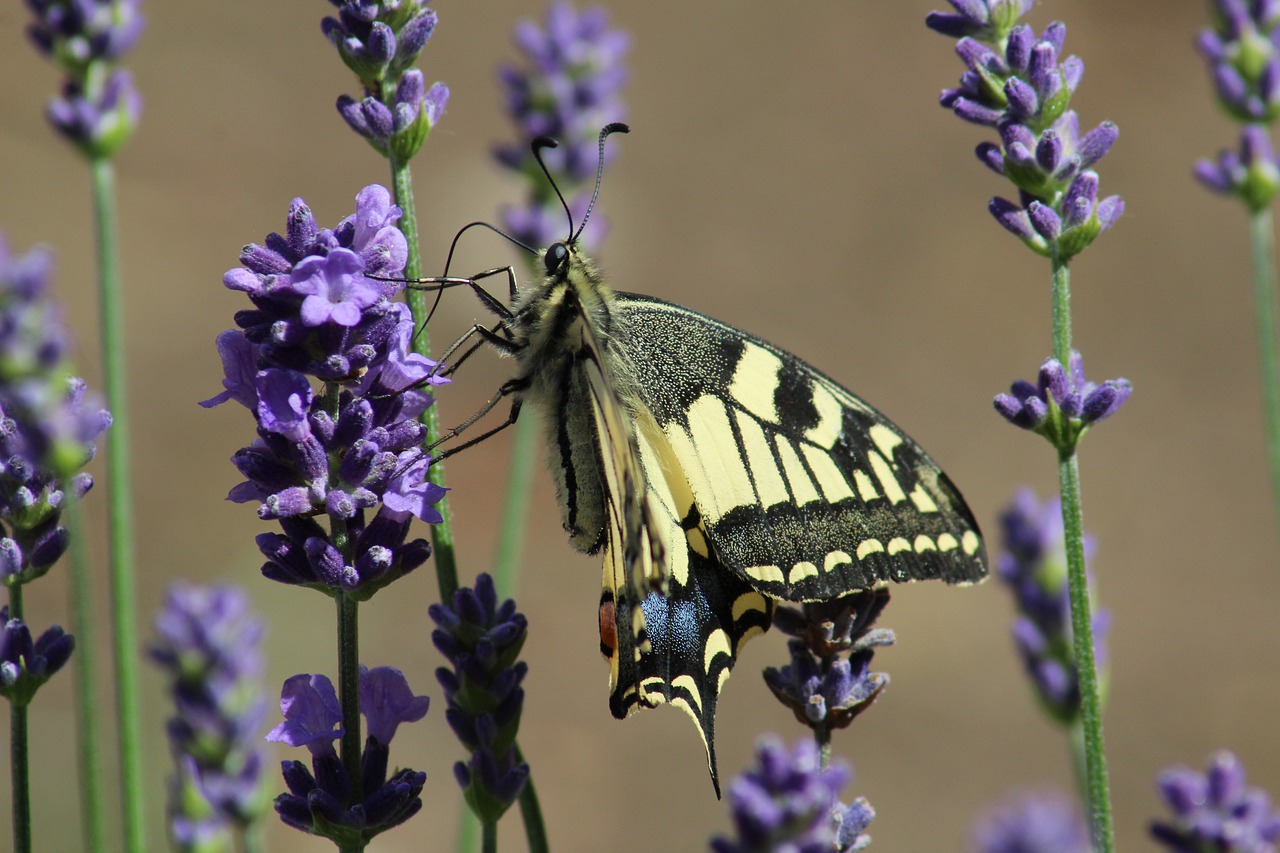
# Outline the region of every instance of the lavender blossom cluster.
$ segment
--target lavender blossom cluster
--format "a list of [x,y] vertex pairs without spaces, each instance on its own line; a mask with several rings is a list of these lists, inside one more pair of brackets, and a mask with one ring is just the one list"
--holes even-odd
[[142,103],[129,72],[116,66],[137,42],[146,22],[140,11],[141,0],[25,0],[34,18],[26,33],[37,49],[65,73],[61,95],[50,100],[46,115],[56,131],[90,159],[108,158],[125,143],[138,123]]
[[[225,371],[224,392],[202,404],[209,407],[233,399],[255,415],[258,438],[232,458],[246,480],[231,490],[231,501],[258,503],[260,518],[278,520],[282,532],[259,534],[256,543],[267,560],[261,571],[270,579],[364,599],[425,562],[431,550],[425,539],[407,540],[411,519],[439,522],[434,506],[444,492],[425,478],[432,457],[422,448],[426,430],[416,419],[433,401],[423,387],[447,381],[434,373],[435,363],[409,350],[415,324],[405,304],[391,301],[402,285],[373,276],[393,279],[404,270],[406,243],[395,223],[401,214],[384,187],[370,185],[358,194],[355,213],[332,230],[319,228],[307,206],[298,198],[290,210],[286,235],[270,234],[263,245],[247,245],[240,258],[245,267],[227,272],[225,286],[248,296],[254,307],[236,313],[238,329],[222,333],[217,340]],[[328,518],[328,530],[316,518]]]
[[925,23],[939,33],[957,38],[956,51],[967,67],[956,88],[944,90],[939,102],[965,121],[995,128],[1001,141],[981,143],[975,151],[980,161],[1012,182],[1019,192],[1019,203],[996,197],[988,208],[997,221],[1036,252],[1065,261],[1082,251],[1103,231],[1111,227],[1124,210],[1119,195],[1098,199],[1099,179],[1092,167],[1108,152],[1120,133],[1113,123],[1105,122],[1081,136],[1078,115],[1067,107],[1084,71],[1079,57],[1060,58],[1067,30],[1061,22],[1052,23],[1038,36],[1029,25],[1016,23],[1035,0],[950,0],[954,13],[932,12]]
[[392,157],[398,162],[407,162],[415,155],[441,117],[449,99],[449,88],[439,81],[427,89],[422,71],[412,67],[439,23],[437,13],[417,0],[329,0],[338,10],[338,17],[325,17],[321,29],[364,89],[360,100],[344,94],[337,99],[337,110],[350,127],[382,155]]
[[[598,163],[599,128],[625,118],[625,106],[620,95],[629,75],[625,61],[631,39],[625,31],[610,28],[608,12],[600,6],[578,11],[568,2],[555,2],[549,7],[543,27],[528,19],[515,29],[515,42],[524,59],[524,68],[509,63],[499,70],[506,110],[517,124],[517,139],[494,149],[496,161],[528,178],[531,190],[523,206],[503,208],[502,219],[505,231],[526,245],[541,248],[565,236],[564,210],[531,153],[531,142],[542,135],[557,140],[559,147],[543,150],[543,160],[568,201],[574,221],[580,221],[587,208]],[[599,243],[608,232],[603,221],[597,218],[592,229],[582,236],[587,251]],[[605,163],[612,158],[612,149],[605,149]]]
[[156,640],[150,650],[151,659],[164,671],[175,710],[166,726],[177,771],[171,779],[168,804],[170,837],[179,850],[201,850],[213,838],[225,837],[232,828],[242,829],[258,818],[267,805],[261,772],[265,757],[260,738],[267,707],[261,683],[264,665],[260,649],[265,626],[251,611],[245,592],[234,586],[204,587],[181,583],[172,585],[155,620]]

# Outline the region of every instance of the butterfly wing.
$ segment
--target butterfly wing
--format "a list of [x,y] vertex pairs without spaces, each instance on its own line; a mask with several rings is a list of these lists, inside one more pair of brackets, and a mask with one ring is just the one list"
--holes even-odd
[[624,318],[619,333],[633,339],[635,379],[669,451],[668,467],[683,473],[686,486],[672,489],[675,514],[684,530],[700,529],[706,536],[708,556],[757,590],[773,598],[797,601],[825,600],[886,582],[936,578],[955,583],[975,582],[986,574],[986,558],[976,521],[953,484],[916,443],[876,410],[792,354],[689,309],[645,296],[618,293],[615,310]]
[[600,610],[601,651],[610,661],[610,710],[619,719],[639,708],[670,704],[690,714],[702,736],[717,797],[720,793],[714,746],[714,721],[718,696],[745,641],[769,627],[773,605],[743,580],[721,570],[705,549],[705,530],[685,530],[675,512],[678,503],[670,484],[687,490],[682,477],[675,477],[664,436],[646,412],[627,411],[594,331],[584,322],[579,369],[585,383],[597,440],[607,517]]

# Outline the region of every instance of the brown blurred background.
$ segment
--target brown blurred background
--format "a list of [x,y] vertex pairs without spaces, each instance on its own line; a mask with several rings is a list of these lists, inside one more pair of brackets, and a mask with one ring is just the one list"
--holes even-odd
[[[997,514],[1018,484],[1055,489],[1053,456],[1045,442],[1001,423],[989,401],[1015,378],[1032,376],[1049,349],[1048,267],[988,218],[986,200],[1009,190],[970,153],[990,132],[960,122],[935,103],[962,70],[949,40],[925,30],[923,15],[943,2],[752,4],[606,3],[633,38],[628,122],[600,202],[613,230],[600,256],[615,286],[671,299],[762,335],[814,363],[887,412],[941,460],[992,536]],[[1121,140],[1101,166],[1103,193],[1125,196],[1125,217],[1073,265],[1075,339],[1095,380],[1127,375],[1137,390],[1124,412],[1083,444],[1085,523],[1097,540],[1098,597],[1114,616],[1106,729],[1120,847],[1144,850],[1146,821],[1163,810],[1152,788],[1157,769],[1226,747],[1246,758],[1251,781],[1280,792],[1276,602],[1280,600],[1280,562],[1264,460],[1243,213],[1238,204],[1207,195],[1189,177],[1193,161],[1233,142],[1236,129],[1216,111],[1192,37],[1208,18],[1202,2],[1042,2],[1027,19],[1038,28],[1062,18],[1087,71],[1073,103],[1087,128],[1106,118],[1120,123]],[[141,128],[118,162],[140,546],[139,610],[148,619],[173,578],[243,583],[269,621],[270,695],[293,672],[333,672],[333,608],[326,597],[262,580],[252,537],[265,529],[249,508],[222,500],[238,477],[227,459],[251,434],[238,406],[206,411],[194,405],[221,388],[213,340],[245,302],[220,284],[243,244],[282,228],[290,199],[302,195],[327,226],[348,213],[361,186],[388,180],[385,165],[339,120],[332,103],[355,86],[319,30],[326,2],[152,2],[148,28],[130,64],[145,101]],[[1017,788],[1072,784],[1064,738],[1036,709],[1009,640],[1010,600],[997,583],[963,591],[930,584],[897,591],[883,621],[900,639],[875,660],[894,680],[885,698],[834,743],[858,774],[846,793],[866,795],[876,807],[876,851],[964,850],[975,813]],[[712,794],[698,737],[683,714],[664,709],[617,722],[609,714],[596,634],[598,560],[573,554],[561,533],[549,481],[539,479],[518,599],[531,624],[523,742],[557,851],[700,850],[728,821]],[[491,164],[489,146],[508,135],[493,68],[514,55],[509,29],[521,17],[542,16],[542,2],[441,3],[439,28],[419,65],[453,89],[446,117],[413,165],[426,267],[438,270],[454,230],[518,198],[523,186]],[[87,171],[41,118],[56,77],[24,41],[25,11],[8,3],[0,14],[0,226],[18,251],[42,241],[58,250],[57,287],[80,339],[84,372],[99,386]],[[428,772],[424,813],[376,842],[376,850],[450,850],[460,802],[450,768],[461,752],[446,727],[426,609],[437,589],[429,566],[364,607],[363,660],[399,666],[434,705],[424,723],[400,729],[392,760]],[[70,677],[59,677],[40,695],[33,720],[35,833],[42,850],[77,848]],[[773,634],[750,645],[722,697],[718,726],[721,773],[729,778],[747,764],[759,733],[802,734],[761,683],[759,668],[784,662],[783,639]],[[489,567],[507,461],[501,437],[448,464],[464,578]],[[161,849],[166,703],[150,670],[144,680],[152,842]],[[475,359],[439,400],[448,424],[474,411],[510,369],[490,354]],[[27,593],[32,623],[66,622],[64,574],[57,570]],[[521,261],[499,239],[466,240],[457,271]],[[482,313],[461,293],[447,299],[432,328],[448,339]],[[271,822],[271,849],[331,850]],[[504,849],[525,849],[515,812],[503,825]],[[104,490],[89,501],[100,523]]]

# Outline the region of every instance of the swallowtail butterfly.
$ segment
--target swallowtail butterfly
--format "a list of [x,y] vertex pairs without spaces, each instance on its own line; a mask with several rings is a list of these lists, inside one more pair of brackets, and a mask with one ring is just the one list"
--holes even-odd
[[[526,402],[542,416],[560,508],[573,547],[590,554],[603,553],[603,579],[599,610],[601,651],[610,661],[610,711],[620,719],[637,709],[672,704],[692,716],[704,741],[714,786],[719,794],[713,735],[717,699],[744,643],[771,624],[773,601],[825,601],[886,583],[938,578],[950,583],[973,583],[986,575],[986,557],[976,521],[953,483],[916,443],[874,408],[796,356],[693,310],[648,296],[614,291],[577,245],[579,230],[538,254],[546,274],[539,283],[520,289],[509,267],[466,279],[435,279],[438,284],[468,284],[500,321],[492,330],[478,325],[472,331],[516,360],[516,375],[464,428],[507,395],[515,400],[507,422],[448,452],[470,445],[513,423]],[[476,279],[504,272],[511,278],[510,306],[479,288]],[[603,137],[626,126],[610,125]]]

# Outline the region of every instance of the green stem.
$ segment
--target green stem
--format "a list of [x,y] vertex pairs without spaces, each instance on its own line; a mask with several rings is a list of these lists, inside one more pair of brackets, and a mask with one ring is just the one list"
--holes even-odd
[[261,821],[239,828],[239,848],[242,853],[267,853],[262,841]]
[[[1095,853],[1111,853],[1115,849],[1107,766],[1102,734],[1099,680],[1095,663],[1091,613],[1084,557],[1082,508],[1078,459],[1073,448],[1059,450],[1059,477],[1071,610],[1073,648],[1081,700],[1079,724],[1082,732],[1088,812]],[[1054,356],[1068,370],[1071,346],[1070,275],[1068,264],[1055,255],[1052,259],[1053,301],[1052,317]]]
[[482,821],[482,849],[483,853],[497,853],[498,848],[497,843],[497,821]]
[[86,850],[104,850],[106,836],[101,764],[100,717],[97,694],[97,647],[94,640],[93,595],[83,512],[78,500],[69,500],[63,516],[70,535],[69,554],[71,632],[78,642],[71,662],[75,686],[75,706],[82,829]]
[[1101,724],[1101,700],[1095,659],[1088,586],[1085,570],[1082,513],[1078,459],[1073,451],[1065,451],[1059,456],[1059,476],[1067,560],[1074,654],[1081,697],[1080,724],[1083,734],[1088,805],[1095,853],[1113,853],[1114,843],[1108,774]]
[[494,560],[495,585],[501,597],[515,597],[518,582],[520,563],[524,541],[538,449],[538,424],[535,418],[527,416],[518,420],[514,425],[507,488],[503,504],[499,539]]
[[[408,249],[405,270],[406,279],[413,280],[421,277],[421,260],[411,170],[408,163],[402,163],[390,158],[395,201],[402,211],[399,227],[406,239]],[[444,602],[449,603],[459,587],[450,506],[446,495],[435,507],[442,516],[442,522],[430,526],[440,598]],[[407,289],[406,301],[419,328],[412,341],[414,351],[425,356],[430,356],[429,336],[424,325],[429,311],[425,291]],[[421,421],[426,429],[425,445],[430,446],[440,437],[438,406],[432,405],[421,414]],[[435,463],[428,468],[429,481],[444,488],[445,482],[443,464]]]
[[[340,745],[342,763],[351,787],[351,797],[348,805],[362,802],[364,798],[361,756],[362,743],[360,717],[359,690],[358,602],[348,595],[340,593],[337,598],[339,700],[342,711],[344,731]],[[357,853],[364,848],[363,843],[342,846],[344,853]]]
[[103,376],[108,408],[114,421],[106,435],[112,625],[114,640],[116,700],[121,771],[121,796],[125,850],[134,853],[144,850],[144,815],[141,718],[138,687],[135,588],[135,567],[129,439],[130,432],[126,390],[125,337],[122,288],[119,273],[113,166],[107,159],[95,159],[91,163],[99,268],[99,288]]
[[1253,289],[1262,396],[1271,472],[1274,510],[1278,529],[1280,529],[1280,368],[1278,364],[1280,357],[1277,352],[1274,301],[1275,275],[1273,217],[1269,207],[1252,214],[1250,227],[1253,267]]
[[479,842],[478,833],[480,826],[479,820],[464,799],[460,804],[459,825],[459,831],[457,843],[457,853],[475,853]]
[[14,853],[28,853],[32,850],[30,812],[27,705],[10,704],[11,767],[13,839]]
[[[532,774],[529,775],[518,799],[525,831],[529,853],[549,853],[549,845],[547,839],[545,826]],[[518,744],[513,745],[518,763],[527,763]]]
[[343,718],[344,732],[341,742],[342,761],[352,787],[351,803],[358,803],[363,800],[361,764],[360,760],[362,747],[359,698],[358,602],[348,595],[340,594],[337,599],[338,619],[338,643],[339,697]]
[[1070,298],[1070,274],[1068,264],[1053,256],[1052,261],[1052,317],[1053,357],[1057,359],[1064,368],[1069,369],[1072,336]]

